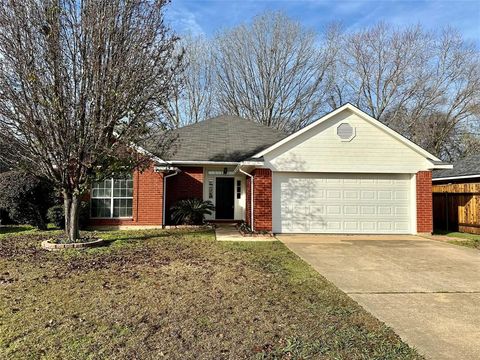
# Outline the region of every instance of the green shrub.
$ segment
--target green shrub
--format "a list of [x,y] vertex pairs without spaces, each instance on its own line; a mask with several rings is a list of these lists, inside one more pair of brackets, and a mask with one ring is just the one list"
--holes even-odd
[[171,216],[172,220],[175,224],[198,225],[203,224],[206,215],[211,215],[215,208],[212,202],[207,200],[207,201],[195,198],[191,198],[178,201],[178,202],[169,209],[173,212]]
[[54,192],[53,187],[50,182],[42,178],[18,171],[9,171],[0,174],[0,207],[7,212],[10,219],[19,224],[28,224],[36,227],[40,229],[46,229],[46,217],[48,208],[54,203]]
[[62,205],[54,205],[48,209],[47,216],[47,218],[49,222],[54,224],[55,226],[59,228],[63,228],[65,227],[64,206]]

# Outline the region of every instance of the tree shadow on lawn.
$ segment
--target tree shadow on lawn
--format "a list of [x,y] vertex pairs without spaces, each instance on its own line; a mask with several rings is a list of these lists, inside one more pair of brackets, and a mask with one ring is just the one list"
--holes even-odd
[[31,226],[27,225],[10,225],[6,226],[0,226],[0,236],[2,235],[19,233],[22,232],[34,230],[35,229]]
[[0,237],[0,259],[32,260],[36,262],[41,261],[49,261],[53,259],[88,257],[93,257],[108,253],[115,249],[133,246],[140,243],[155,239],[179,238],[188,235],[201,237],[213,233],[209,230],[202,229],[195,231],[152,229],[150,230],[87,231],[82,231],[80,235],[88,237],[94,237],[103,239],[105,243],[101,246],[83,249],[70,249],[53,252],[49,252],[41,248],[41,241],[60,236],[64,233],[60,230],[51,231],[37,231],[18,233],[14,233]]

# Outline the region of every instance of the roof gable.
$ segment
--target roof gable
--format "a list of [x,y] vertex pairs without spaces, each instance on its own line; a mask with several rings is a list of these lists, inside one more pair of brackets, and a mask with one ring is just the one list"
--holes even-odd
[[[374,119],[366,118],[364,113],[351,106],[344,106],[312,124],[263,151],[255,155],[263,157],[266,166],[276,171],[327,172],[387,173],[414,173],[425,170],[430,170],[446,164],[438,164],[435,157]],[[345,123],[353,133],[343,138],[338,135],[339,130],[345,130]]]
[[349,103],[344,105],[329,113],[318,120],[303,128],[269,147],[254,155],[253,157],[261,157],[289,142],[301,135],[309,131],[345,111],[349,111],[358,116],[364,120],[377,127],[403,144],[431,161],[442,162],[436,156],[430,153],[390,128],[382,123],[356,107]]

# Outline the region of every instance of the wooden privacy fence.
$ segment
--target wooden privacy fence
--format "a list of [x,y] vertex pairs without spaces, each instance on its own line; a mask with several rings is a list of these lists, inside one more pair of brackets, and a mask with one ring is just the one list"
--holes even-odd
[[449,184],[433,185],[433,214],[434,228],[438,230],[457,231],[478,234],[480,234],[480,183],[466,183],[462,184]]

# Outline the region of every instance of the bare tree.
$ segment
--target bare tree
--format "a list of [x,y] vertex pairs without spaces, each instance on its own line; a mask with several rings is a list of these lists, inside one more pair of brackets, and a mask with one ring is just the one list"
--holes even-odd
[[215,51],[217,99],[220,111],[231,113],[253,119],[265,125],[289,131],[295,131],[319,116],[320,110],[324,104],[327,81],[325,72],[334,62],[337,49],[335,41],[328,37],[319,43],[315,33],[304,28],[298,23],[280,13],[266,13],[255,18],[251,24],[238,26],[217,36],[215,43]]
[[129,171],[146,160],[128,147],[146,134],[156,121],[158,108],[168,100],[172,85],[172,80],[179,68],[180,58],[173,55],[176,39],[165,26],[163,12],[167,1],[131,0],[96,1],[92,0],[2,0],[0,4],[0,141],[9,146],[0,155],[6,161],[47,177],[62,191],[65,205],[66,232],[70,242],[78,238],[78,209],[81,195],[99,174],[107,175],[117,171]]
[[179,77],[175,93],[171,100],[165,106],[164,113],[168,122],[172,128],[176,128],[201,121],[214,115],[215,113],[214,89],[215,81],[215,72],[213,59],[212,46],[211,42],[204,38],[200,37],[188,37],[183,39],[179,44],[184,54],[185,69],[181,77]]
[[480,66],[478,50],[463,41],[460,35],[452,29],[446,29],[440,34],[430,33],[417,26],[399,30],[393,29],[384,23],[380,23],[372,28],[343,36],[342,51],[338,57],[338,62],[331,75],[335,83],[328,99],[331,106],[336,107],[346,102],[351,102],[431,151],[448,160],[458,156],[460,149],[467,150],[457,142],[462,140],[468,132],[468,126],[479,121],[478,110],[480,103]]

